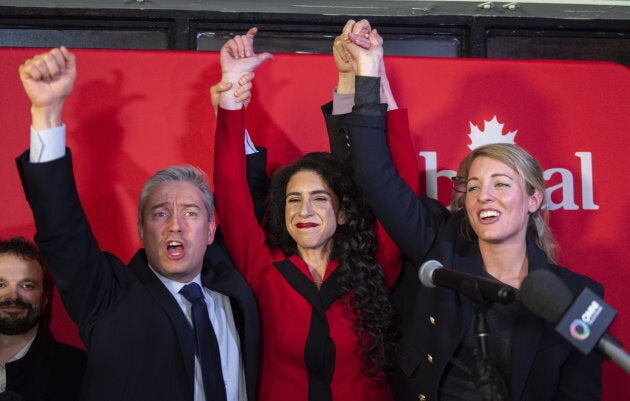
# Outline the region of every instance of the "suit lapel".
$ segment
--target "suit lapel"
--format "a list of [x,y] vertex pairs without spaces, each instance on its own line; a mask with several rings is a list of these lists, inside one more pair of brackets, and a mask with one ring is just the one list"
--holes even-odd
[[[168,290],[150,269],[145,255],[144,250],[140,250],[131,260],[129,267],[137,276],[153,299],[164,311],[171,323],[179,343],[185,374],[181,379],[187,383],[186,388],[192,390],[194,387],[194,334],[191,326],[176,300]],[[191,393],[188,399],[193,399],[193,394]]]
[[[512,351],[512,376],[511,380],[512,398],[514,401],[520,399],[524,390],[526,382],[531,370],[542,336],[547,324],[541,319],[537,317],[527,309],[522,308],[516,323]],[[529,263],[528,268],[530,272],[534,270],[548,268],[546,256],[535,244],[528,235],[527,242],[527,250]]]
[[520,399],[530,372],[544,328],[544,322],[526,310],[522,310],[518,318],[515,329],[512,351],[512,372],[511,385],[512,399],[516,400]]
[[214,244],[210,244],[204,258],[204,264],[201,277],[204,287],[229,297],[236,327],[239,333],[243,363],[245,371],[247,390],[249,397],[253,397],[256,382],[258,358],[259,325],[257,303],[252,292],[242,276],[238,273],[225,253]]
[[226,253],[224,252],[214,244],[209,245],[204,257],[204,264],[201,275],[202,282],[205,287],[229,297],[234,301],[243,302],[243,298],[251,294],[247,284],[241,275],[237,273]]

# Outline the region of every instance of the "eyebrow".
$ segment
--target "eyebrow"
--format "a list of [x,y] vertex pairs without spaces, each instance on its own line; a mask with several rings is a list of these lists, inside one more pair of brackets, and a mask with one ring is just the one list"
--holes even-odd
[[[332,197],[332,195],[329,191],[322,189],[320,190],[315,190],[310,192],[309,195],[313,195],[324,194]],[[286,194],[285,198],[287,198],[291,196],[301,195],[301,193],[299,192],[291,192]]]
[[[496,173],[491,175],[491,178],[504,177],[514,181],[514,178],[508,175],[509,174],[500,173]],[[479,178],[475,177],[471,177],[465,182],[469,182],[473,180],[479,180]]]
[[[149,210],[154,210],[162,208],[166,208],[171,203],[169,202],[161,202],[163,203],[156,204],[149,208]],[[198,205],[194,203],[186,203],[179,205],[185,208],[195,208],[200,209],[202,208]]]
[[[40,282],[40,280],[33,278],[25,278],[18,281],[18,284],[25,283],[32,283],[39,284]],[[9,282],[10,280],[4,277],[0,277],[0,283],[2,283]]]

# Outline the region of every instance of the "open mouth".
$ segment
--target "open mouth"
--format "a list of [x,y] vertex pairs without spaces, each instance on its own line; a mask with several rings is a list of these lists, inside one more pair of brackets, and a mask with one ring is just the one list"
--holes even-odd
[[494,210],[487,210],[479,213],[479,218],[483,221],[500,216],[500,214],[498,211]]
[[168,240],[166,249],[169,256],[174,258],[182,256],[184,252],[184,247],[182,242],[178,241],[169,241]]

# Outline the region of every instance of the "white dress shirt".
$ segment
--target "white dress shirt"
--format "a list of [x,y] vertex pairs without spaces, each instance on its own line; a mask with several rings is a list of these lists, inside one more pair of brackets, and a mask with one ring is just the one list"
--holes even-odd
[[[247,399],[244,373],[240,350],[240,340],[236,329],[229,297],[204,287],[199,275],[191,282],[195,282],[202,288],[210,319],[219,345],[223,375],[226,387],[227,401],[246,401]],[[182,283],[171,280],[161,275],[153,269],[153,271],[175,298],[192,327],[192,318],[191,303],[179,292],[186,283]],[[195,358],[195,401],[205,401],[199,358]]]

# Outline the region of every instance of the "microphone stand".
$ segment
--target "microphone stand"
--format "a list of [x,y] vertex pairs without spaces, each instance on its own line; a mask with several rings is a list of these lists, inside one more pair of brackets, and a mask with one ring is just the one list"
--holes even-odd
[[486,316],[489,305],[475,304],[475,334],[478,340],[479,349],[482,357],[489,357],[488,348],[488,344],[489,330]]
[[476,359],[477,380],[476,380],[482,400],[487,401],[504,401],[509,400],[507,386],[499,373],[496,369],[489,355],[488,346],[489,328],[487,322],[487,313],[492,303],[485,299],[482,295],[477,282],[473,280],[464,280],[460,286],[459,291],[470,299],[473,303],[475,311],[474,322],[474,333],[478,341],[478,352],[473,352]]
[[487,312],[491,304],[490,302],[483,298],[477,282],[473,280],[466,280],[462,282],[459,290],[473,302],[475,311],[475,320],[474,324],[475,330],[475,334],[478,340],[479,349],[482,357],[488,357],[488,344],[489,330],[487,322]]

